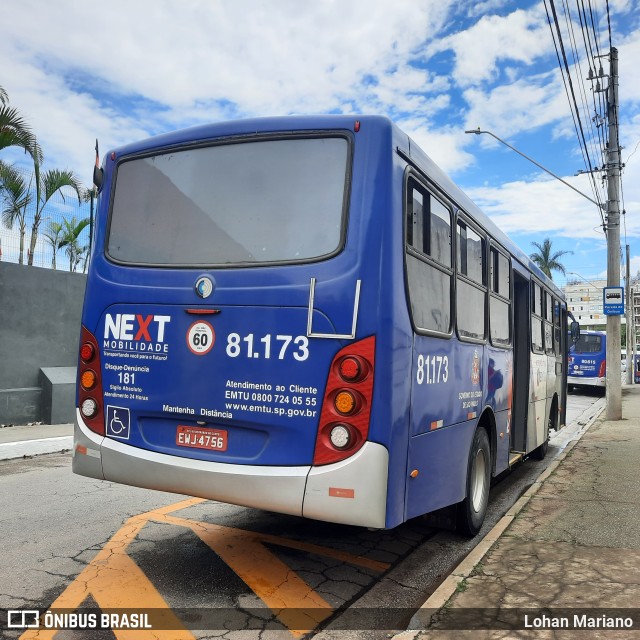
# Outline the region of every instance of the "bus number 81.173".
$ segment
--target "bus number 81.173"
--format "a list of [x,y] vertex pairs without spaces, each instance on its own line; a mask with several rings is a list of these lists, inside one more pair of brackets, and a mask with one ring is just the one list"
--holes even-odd
[[425,383],[430,384],[447,383],[449,375],[449,367],[448,356],[424,356],[420,354],[417,360],[417,383],[421,384]]

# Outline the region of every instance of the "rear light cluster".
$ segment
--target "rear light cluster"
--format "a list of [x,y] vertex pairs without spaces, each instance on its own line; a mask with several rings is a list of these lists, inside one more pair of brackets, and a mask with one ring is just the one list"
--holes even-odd
[[313,465],[323,465],[333,463],[344,459],[354,454],[366,441],[368,434],[371,410],[374,372],[375,338],[373,336],[347,346],[334,357],[330,368],[324,397],[315,449]]
[[602,360],[601,362],[598,376],[601,377],[605,377],[606,375],[606,360]]
[[97,434],[104,435],[104,416],[102,402],[102,390],[101,373],[98,343],[93,335],[86,328],[82,327],[79,356],[78,379],[78,399],[80,411],[86,425]]

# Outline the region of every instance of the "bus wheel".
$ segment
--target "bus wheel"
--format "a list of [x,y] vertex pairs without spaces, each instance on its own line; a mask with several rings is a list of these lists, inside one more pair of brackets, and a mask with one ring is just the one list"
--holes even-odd
[[458,504],[457,523],[457,530],[465,535],[474,536],[480,531],[484,520],[488,504],[491,469],[491,453],[489,440],[486,430],[480,426],[475,432],[470,451],[468,465],[465,500]]

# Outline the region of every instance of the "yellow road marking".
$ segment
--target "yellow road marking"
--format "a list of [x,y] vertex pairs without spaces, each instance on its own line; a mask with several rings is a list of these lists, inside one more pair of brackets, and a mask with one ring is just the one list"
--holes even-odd
[[[335,610],[299,576],[266,547],[265,543],[304,551],[380,572],[388,570],[389,564],[314,544],[168,515],[207,500],[192,498],[131,517],[66,589],[48,609],[78,609],[91,595],[101,610],[114,609],[163,610],[161,620],[170,631],[113,629],[117,640],[194,640],[194,636],[185,628],[153,585],[127,553],[127,549],[149,521],[161,522],[190,529],[222,559],[254,592],[292,633],[297,636],[307,633],[332,614]],[[33,629],[24,633],[19,640],[36,640],[53,639],[58,630]],[[154,626],[158,627],[159,617],[154,613]]]
[[[370,569],[379,572],[385,572],[390,566],[390,564],[351,554],[331,548],[286,538],[275,536],[268,534],[232,529],[235,531],[243,531],[248,535],[267,543],[303,551],[339,560],[346,563]],[[171,522],[180,526],[186,526],[192,529],[194,524],[221,529],[229,529],[221,525],[216,525],[195,520],[180,518],[173,516],[158,516],[154,513],[151,517],[154,521]]]
[[333,613],[334,609],[301,578],[264,546],[259,535],[252,532],[196,521],[166,516],[163,521],[189,528],[223,560],[255,593],[295,635],[306,633],[312,630],[321,622]]
[[[118,629],[112,631],[118,640],[144,640],[148,639],[169,640],[194,640],[194,636],[186,630],[165,601],[145,575],[127,554],[126,550],[149,520],[153,513],[164,514],[191,506],[202,500],[190,499],[130,518],[120,530],[116,532],[103,548],[76,578],[52,604],[48,609],[78,609],[91,595],[101,610],[112,609],[161,609],[167,611],[162,617],[170,631],[156,630],[151,631]],[[58,631],[54,629],[36,629],[25,632],[19,640],[36,640],[53,639]]]

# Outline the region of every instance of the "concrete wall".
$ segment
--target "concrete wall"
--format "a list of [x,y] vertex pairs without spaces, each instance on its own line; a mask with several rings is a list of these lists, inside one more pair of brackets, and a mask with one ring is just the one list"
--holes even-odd
[[82,308],[86,279],[86,275],[0,262],[0,424],[22,424],[43,419],[42,395],[40,369],[51,367],[76,367]]

